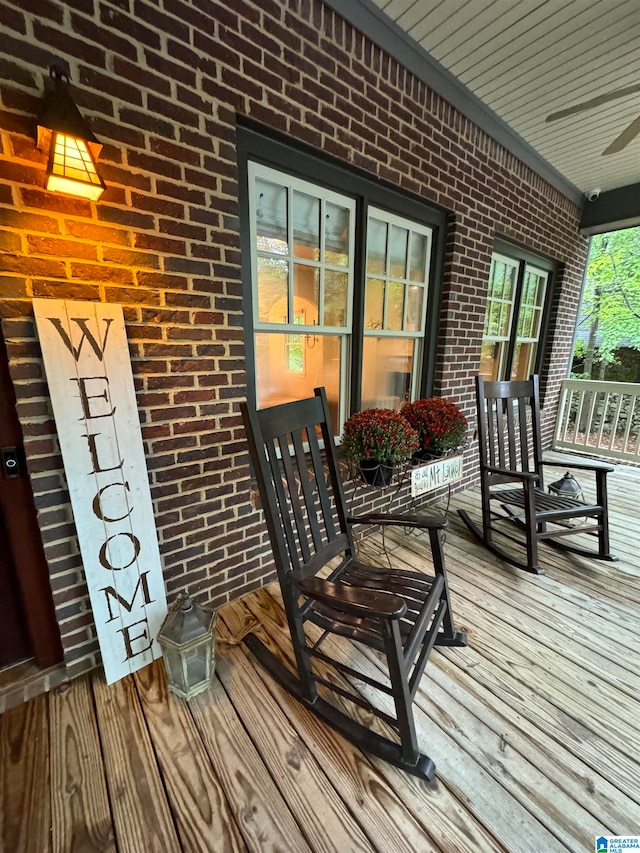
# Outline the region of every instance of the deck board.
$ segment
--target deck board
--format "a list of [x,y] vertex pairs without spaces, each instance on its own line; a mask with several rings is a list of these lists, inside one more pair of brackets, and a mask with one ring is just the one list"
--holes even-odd
[[49,733],[46,696],[39,696],[31,701],[8,711],[0,717],[0,798],[2,807],[0,811],[0,849],[7,851],[23,851],[27,853],[44,853],[51,850],[51,814],[50,801],[47,795],[50,788],[50,769],[48,747]]
[[60,686],[49,694],[49,730],[51,758],[52,847],[54,852],[71,850],[116,852],[112,815],[106,788],[105,774],[99,740],[98,729],[88,678],[82,678],[77,684]]
[[182,845],[185,850],[242,853],[248,849],[244,842],[215,770],[211,765],[205,745],[198,736],[197,729],[187,704],[168,692],[161,661],[156,661],[134,675],[151,736],[153,740]]
[[102,672],[95,672],[92,678],[92,683],[106,776],[118,848],[136,850],[151,849],[156,853],[169,853],[179,848],[178,838],[169,806],[164,795],[164,785],[133,679],[128,678],[107,687]]
[[[220,680],[221,672],[230,668],[225,659],[218,662],[218,674],[211,688],[191,701],[190,707],[201,738],[218,773],[228,802],[248,847],[265,851],[294,850],[304,853],[311,850],[291,813],[286,797],[287,790],[281,795],[273,778],[267,770]],[[276,741],[278,733],[271,716],[263,706],[262,713],[271,724],[264,734]]]
[[[236,647],[221,666],[221,678],[237,702],[248,693],[256,697],[256,703],[243,703],[242,711],[245,723],[278,784],[289,808],[295,815],[311,848],[322,852],[337,849],[368,851],[375,849],[360,824],[353,816],[350,805],[339,793],[339,786],[335,786],[323,769],[317,757],[323,748],[344,749],[348,753],[352,748],[344,741],[328,737],[321,724],[276,685],[269,681],[267,674],[256,667],[244,647]],[[229,612],[225,612],[225,620],[232,625],[238,624]],[[300,717],[311,724],[301,723],[297,711]],[[302,729],[307,737],[301,736]]]
[[[0,840],[7,851],[110,850],[138,853],[142,850],[316,853],[436,851],[450,853],[592,850],[596,835],[635,834],[640,826],[640,712],[638,707],[640,636],[640,471],[617,466],[610,478],[612,549],[621,559],[613,564],[562,554],[545,545],[540,548],[545,576],[531,576],[495,560],[470,534],[454,511],[462,507],[479,516],[479,493],[475,491],[452,495],[445,549],[456,625],[469,631],[469,647],[434,650],[416,697],[417,730],[422,749],[437,761],[437,781],[426,784],[351,746],[273,682],[242,643],[233,643],[251,623],[284,662],[291,661],[291,648],[277,586],[271,585],[220,611],[217,675],[211,689],[187,703],[168,693],[161,661],[109,687],[97,671],[0,716]],[[417,568],[430,562],[428,538],[396,529],[360,542],[361,554],[384,565],[389,561]],[[351,649],[347,653],[371,672],[379,671],[380,661],[369,649]],[[385,723],[359,711],[372,728],[385,732]],[[345,655],[344,640],[330,640]]]

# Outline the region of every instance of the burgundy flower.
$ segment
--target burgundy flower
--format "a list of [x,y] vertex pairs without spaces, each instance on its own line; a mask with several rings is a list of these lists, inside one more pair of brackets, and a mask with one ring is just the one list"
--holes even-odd
[[456,448],[464,441],[467,429],[467,420],[457,405],[441,397],[432,397],[405,404],[402,408],[401,413],[418,433],[420,450],[441,451]]
[[388,464],[397,463],[408,457],[418,446],[418,437],[416,432],[399,412],[389,409],[366,409],[353,415],[345,422],[342,437],[342,447],[347,458],[354,462],[359,462],[365,459],[369,459]]

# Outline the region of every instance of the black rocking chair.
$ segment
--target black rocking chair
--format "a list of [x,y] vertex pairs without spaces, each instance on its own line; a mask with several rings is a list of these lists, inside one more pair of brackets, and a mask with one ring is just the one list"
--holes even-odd
[[[324,389],[316,389],[314,397],[254,412],[242,403],[242,412],[274,556],[297,667],[296,675],[283,665],[253,633],[246,636],[245,643],[274,678],[315,713],[360,748],[422,778],[431,779],[436,771],[433,761],[419,751],[411,705],[433,645],[466,646],[465,634],[454,631],[442,547],[442,531],[447,521],[423,516],[377,515],[347,519],[343,490]],[[355,557],[352,524],[397,525],[428,530],[435,572],[433,576],[411,571],[368,566]],[[328,635],[340,635],[382,654],[387,659],[388,683],[381,682],[331,657],[331,648],[321,648]],[[392,725],[398,739],[386,737],[371,730],[319,694],[319,686],[324,694],[346,698]],[[395,716],[379,710],[353,688],[345,677],[351,676],[393,698]],[[314,660],[332,666],[342,678],[326,678],[314,669]],[[312,623],[323,631],[316,642],[305,636],[304,623]]]
[[[571,457],[570,463],[542,460],[538,377],[534,375],[527,381],[509,381],[487,382],[480,376],[476,377],[477,417],[479,446],[482,513],[482,529],[462,509],[458,513],[472,532],[499,558],[522,569],[538,574],[544,574],[538,560],[538,542],[546,541],[555,547],[583,556],[606,560],[617,560],[610,554],[606,476],[613,467],[597,461]],[[596,479],[596,503],[587,503],[577,497],[545,492],[543,466],[567,467],[594,472]],[[586,533],[598,536],[598,550],[575,547],[566,543],[563,537]],[[526,556],[524,560],[506,550],[496,542],[495,536],[526,546]],[[524,532],[525,540],[512,534],[514,523]],[[594,523],[574,526],[575,519],[592,519]],[[502,512],[493,511],[495,503],[499,504]]]

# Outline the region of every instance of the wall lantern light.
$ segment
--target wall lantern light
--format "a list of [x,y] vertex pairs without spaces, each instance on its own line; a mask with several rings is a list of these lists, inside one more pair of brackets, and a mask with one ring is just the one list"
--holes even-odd
[[72,195],[96,201],[104,191],[105,184],[96,167],[96,160],[102,148],[79,111],[68,90],[68,76],[60,68],[53,66],[50,71],[55,86],[47,97],[38,119],[37,132],[37,147],[43,150],[50,149],[45,188],[50,191]]
[[214,632],[216,613],[202,607],[188,596],[182,595],[167,615],[161,627],[157,638],[162,651],[168,678],[168,689],[182,698],[189,699],[206,689],[210,686],[215,669],[215,637]]
[[569,471],[561,478],[548,486],[548,491],[562,497],[566,497],[578,499],[582,499],[583,494],[582,489],[577,480],[572,476]]

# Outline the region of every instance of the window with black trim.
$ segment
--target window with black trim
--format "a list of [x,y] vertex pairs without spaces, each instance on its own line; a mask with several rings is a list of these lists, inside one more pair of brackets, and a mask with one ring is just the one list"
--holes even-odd
[[368,407],[393,408],[431,391],[435,351],[445,213],[362,175],[241,127],[239,131],[241,225],[249,395],[259,408],[313,395],[314,386],[325,386],[336,431],[352,411]]
[[548,313],[555,267],[552,261],[537,257],[513,245],[497,240],[491,262],[479,374],[490,380],[528,379],[531,374],[540,372],[548,319]]

